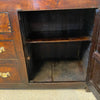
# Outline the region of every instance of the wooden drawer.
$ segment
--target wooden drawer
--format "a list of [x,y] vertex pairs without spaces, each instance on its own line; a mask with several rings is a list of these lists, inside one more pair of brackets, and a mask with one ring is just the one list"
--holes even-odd
[[13,41],[0,41],[0,59],[16,59],[16,54]]
[[2,13],[0,13],[0,30],[1,34],[3,32],[11,32],[11,27],[8,15],[8,13],[6,12]]
[[13,83],[20,82],[20,76],[18,70],[18,65],[16,61],[0,61],[0,83]]

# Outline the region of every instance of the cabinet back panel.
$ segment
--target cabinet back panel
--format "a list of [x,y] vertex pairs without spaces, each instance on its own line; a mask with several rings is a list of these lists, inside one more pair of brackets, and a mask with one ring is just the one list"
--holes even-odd
[[31,49],[31,54],[29,55],[32,55],[34,59],[59,59],[74,58],[79,58],[80,51],[81,47],[81,42],[77,43],[79,42],[72,43],[74,42],[70,43],[49,43],[35,44],[31,44],[30,47],[27,47]]
[[26,34],[26,38],[30,39],[34,39],[49,38],[62,38],[73,37],[77,37],[91,35],[94,22],[95,9],[83,9],[79,10],[58,10],[42,11],[37,11],[23,12],[19,12],[20,18],[21,19],[20,22],[25,24],[22,26],[25,27],[26,32],[23,34]]

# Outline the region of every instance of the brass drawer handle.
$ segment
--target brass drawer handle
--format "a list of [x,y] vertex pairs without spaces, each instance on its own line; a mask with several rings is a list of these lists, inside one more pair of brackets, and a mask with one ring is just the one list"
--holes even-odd
[[0,72],[0,77],[5,78],[10,77],[11,76],[9,72],[3,73],[4,72]]
[[5,49],[4,47],[0,47],[0,53],[2,53],[6,50]]

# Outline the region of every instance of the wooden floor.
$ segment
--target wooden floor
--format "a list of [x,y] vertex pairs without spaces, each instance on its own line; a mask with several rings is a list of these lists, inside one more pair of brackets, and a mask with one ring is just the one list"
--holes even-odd
[[52,82],[52,81],[54,82],[63,81],[61,82],[66,81],[85,81],[86,75],[86,71],[83,67],[80,61],[54,61],[56,62],[52,61],[48,61],[42,64],[40,69],[35,75],[33,78],[34,79],[30,81],[33,82]]

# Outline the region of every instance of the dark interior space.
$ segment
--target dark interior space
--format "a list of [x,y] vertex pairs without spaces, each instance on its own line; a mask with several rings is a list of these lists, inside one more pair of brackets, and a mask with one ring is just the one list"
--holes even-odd
[[40,11],[22,11],[18,13],[19,15],[19,20],[22,37],[23,43],[23,49],[25,54],[27,69],[29,78],[29,82],[54,82],[73,81],[85,81],[86,79],[86,75],[88,64],[89,53],[93,29],[95,12],[95,9],[82,9],[78,10],[60,10]]

